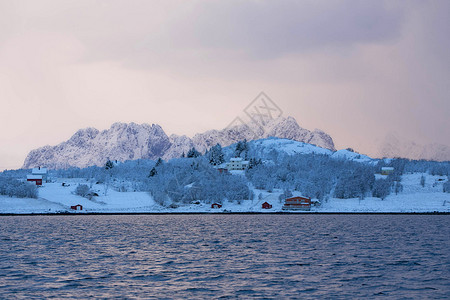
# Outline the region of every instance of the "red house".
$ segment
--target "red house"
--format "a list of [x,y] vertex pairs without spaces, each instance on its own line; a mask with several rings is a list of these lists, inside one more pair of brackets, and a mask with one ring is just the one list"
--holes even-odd
[[42,185],[43,177],[42,175],[27,175],[27,181],[29,182],[33,182],[37,185],[40,186]]
[[72,211],[73,210],[80,211],[83,209],[82,205],[78,204],[74,206],[71,206]]
[[217,203],[213,203],[212,205],[211,203],[211,208],[216,209],[223,207],[222,206],[222,205]]
[[285,203],[282,208],[284,210],[300,210],[309,211],[311,207],[311,198],[305,197],[293,197],[285,199]]
[[219,173],[224,174],[228,174],[229,173],[227,168],[219,168],[217,169]]
[[262,209],[271,209],[272,207],[272,205],[267,202],[264,202],[262,205]]

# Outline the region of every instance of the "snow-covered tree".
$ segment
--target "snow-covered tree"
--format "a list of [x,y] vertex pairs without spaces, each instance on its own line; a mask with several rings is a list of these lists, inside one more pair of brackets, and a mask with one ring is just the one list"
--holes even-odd
[[443,185],[443,192],[450,193],[450,181],[448,177],[447,180]]
[[80,196],[83,197],[87,197],[90,193],[91,192],[89,186],[85,184],[79,184],[76,188],[75,190],[75,194]]
[[108,159],[105,165],[105,169],[108,170],[113,168],[114,167],[114,163],[110,160]]
[[423,174],[420,179],[420,185],[423,187],[425,187],[425,177]]
[[349,172],[342,174],[338,180],[335,189],[334,195],[338,198],[357,198],[364,199],[368,192],[372,189],[375,179],[372,168],[364,167],[359,165]]
[[[234,153],[235,157],[241,157],[241,154],[244,153],[244,156],[248,155],[249,147],[246,139],[242,140],[244,141],[239,141],[236,145]],[[247,158],[245,157],[244,157],[245,159]]]
[[284,189],[283,193],[279,195],[279,200],[281,204],[286,198],[289,198],[293,196],[292,192],[288,189]]
[[205,155],[208,158],[211,165],[219,165],[223,163],[224,163],[224,155],[222,151],[222,148],[220,144],[217,144],[211,148]]
[[254,158],[253,161],[253,166],[257,166],[262,164],[262,159],[260,158],[258,159]]
[[188,158],[195,158],[201,156],[201,153],[196,150],[195,147],[192,147],[188,152],[186,156]]
[[396,195],[401,192],[403,191],[403,186],[400,181],[395,181],[393,187],[394,192]]
[[381,198],[383,201],[390,193],[391,187],[391,183],[386,179],[377,179],[374,183],[372,194],[374,197]]
[[157,163],[156,161],[155,167],[157,167],[163,164],[163,160],[160,158],[158,158]]
[[155,167],[153,167],[150,171],[148,177],[155,177],[153,176],[157,175],[157,171]]
[[10,197],[27,198],[38,198],[38,190],[36,185],[26,182],[22,182],[14,178],[4,177],[0,177],[0,195],[5,195]]

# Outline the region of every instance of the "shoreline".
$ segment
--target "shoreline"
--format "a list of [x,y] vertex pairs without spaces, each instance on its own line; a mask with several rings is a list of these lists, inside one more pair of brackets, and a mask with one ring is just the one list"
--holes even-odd
[[440,212],[436,211],[434,212],[83,212],[73,213],[69,212],[53,213],[0,213],[0,217],[7,216],[78,216],[83,215],[87,216],[92,215],[312,215],[382,215],[450,215],[450,212]]

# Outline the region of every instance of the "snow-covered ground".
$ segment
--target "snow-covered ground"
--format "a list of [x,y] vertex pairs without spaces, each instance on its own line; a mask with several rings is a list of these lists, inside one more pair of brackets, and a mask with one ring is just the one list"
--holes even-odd
[[318,211],[323,212],[401,212],[409,213],[414,212],[450,212],[450,194],[438,193],[425,193],[390,195],[384,200],[372,197],[361,200],[357,199],[332,199],[327,202],[323,203]]
[[[105,193],[105,186],[94,184],[91,189],[99,195],[91,200],[74,194],[75,187],[80,183],[90,185],[83,179],[61,179],[54,183],[45,183],[45,185],[39,188],[39,199],[30,199],[12,198],[4,196],[0,196],[0,213],[51,213],[71,211],[70,207],[78,204],[83,205],[83,212],[150,212],[156,210],[155,203],[149,193],[145,192],[120,192],[116,191],[111,188],[106,189],[106,196]],[[67,184],[70,186],[62,186],[62,182]]]
[[[91,200],[75,195],[74,191],[78,183],[91,184],[84,179],[60,179],[53,183],[47,183],[39,189],[39,199],[19,198],[12,198],[5,196],[0,196],[0,213],[22,214],[31,213],[45,213],[74,212],[69,206],[80,204],[84,207],[82,212],[112,213],[153,212],[169,213],[222,212],[280,212],[283,204],[278,198],[281,191],[268,192],[254,189],[255,199],[242,201],[224,202],[220,209],[212,209],[210,204],[201,203],[197,204],[181,205],[177,208],[168,208],[157,205],[148,192],[119,192],[100,184],[92,184],[92,188],[98,195]],[[372,197],[368,197],[362,200],[358,199],[339,199],[331,198],[322,202],[321,207],[312,207],[311,212],[403,212],[407,213],[414,212],[450,212],[450,193],[442,193],[442,186],[447,177],[435,176],[418,173],[406,174],[402,176],[403,191],[397,195],[392,194],[383,200]],[[272,205],[272,209],[262,209],[261,205],[266,201]],[[421,175],[425,175],[425,186],[420,186]],[[62,187],[62,182],[71,185]],[[294,196],[302,194],[295,192]]]
[[[325,212],[450,212],[450,193],[443,193],[443,184],[447,179],[443,176],[435,176],[419,173],[407,174],[402,176],[403,191],[397,195],[393,194],[389,195],[386,199],[382,200],[380,198],[368,197],[362,200],[358,199],[331,199],[323,202],[318,211]],[[425,184],[422,188],[420,181],[422,174],[425,178]],[[376,178],[383,178],[383,175],[377,175]]]

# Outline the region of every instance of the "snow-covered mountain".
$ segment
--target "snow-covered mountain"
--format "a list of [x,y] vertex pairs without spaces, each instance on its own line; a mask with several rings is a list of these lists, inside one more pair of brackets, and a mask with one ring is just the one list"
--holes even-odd
[[450,147],[446,145],[434,143],[433,144],[421,145],[416,143],[412,141],[406,141],[401,138],[397,135],[393,133],[387,135],[379,150],[379,157],[402,157],[412,159],[421,159],[439,161],[450,161]]
[[224,147],[245,139],[249,141],[271,137],[284,138],[311,144],[334,151],[335,149],[333,141],[329,135],[322,131],[317,129],[310,131],[299,126],[296,120],[292,117],[279,117],[279,118],[267,120],[262,126],[261,123],[250,123],[220,130],[211,130],[197,134],[191,139],[185,136],[171,135],[171,146],[163,156],[164,159],[168,159],[181,156],[183,152],[186,153],[193,145],[198,151],[203,152],[218,143]]
[[197,134],[193,137],[173,135],[169,137],[159,125],[140,124],[130,123],[114,123],[110,129],[100,131],[94,128],[80,129],[70,139],[55,146],[46,146],[31,151],[26,157],[23,168],[29,168],[39,166],[46,166],[50,168],[85,167],[92,165],[104,165],[108,159],[121,161],[137,159],[155,159],[159,157],[166,159],[179,157],[193,147],[202,152],[218,143],[223,146],[227,146],[244,139],[253,140],[269,137],[285,138],[301,142],[313,144],[331,150],[335,150],[332,138],[321,130],[310,131],[299,126],[296,120],[291,117],[281,117],[267,121],[263,123],[250,123],[219,130],[211,130]]
[[88,128],[79,130],[67,141],[63,142],[56,146],[47,146],[33,150],[29,153],[25,160],[23,168],[29,168],[37,166],[47,166],[51,168],[84,167],[92,165],[101,165],[105,163],[108,158],[120,161],[143,158],[147,158],[151,159],[162,156],[170,146],[170,140],[159,125],[152,125],[144,124],[140,125],[133,123],[128,124],[120,123],[114,123],[109,130],[100,131],[94,128]]

